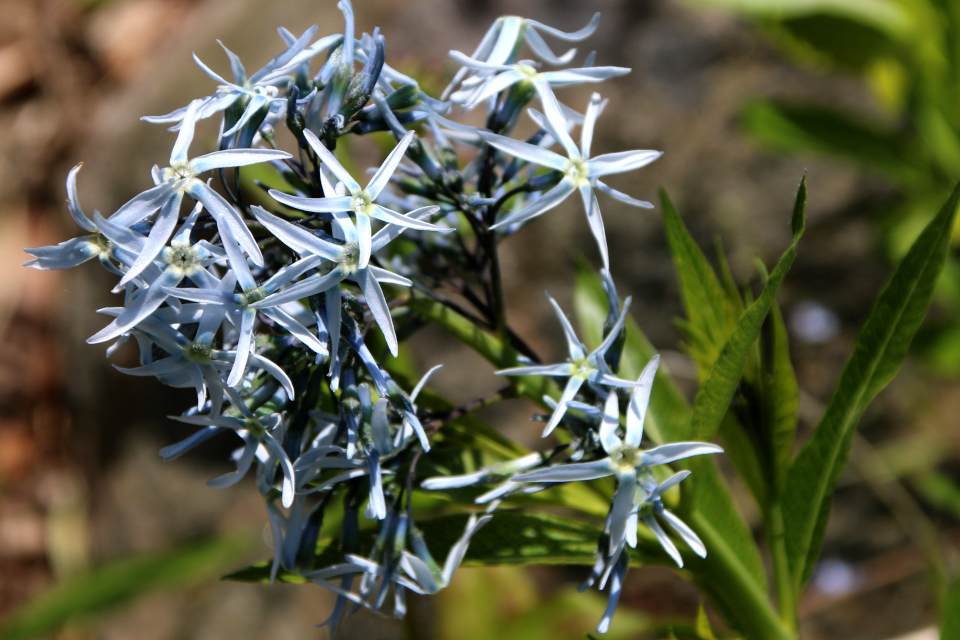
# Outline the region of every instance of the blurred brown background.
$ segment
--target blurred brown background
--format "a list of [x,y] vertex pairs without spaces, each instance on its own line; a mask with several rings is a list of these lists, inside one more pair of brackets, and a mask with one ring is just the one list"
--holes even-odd
[[[66,171],[83,160],[78,192],[86,211],[111,212],[150,183],[149,167],[165,162],[175,135],[137,118],[167,112],[216,89],[189,57],[192,51],[218,71],[228,68],[217,37],[254,70],[282,48],[276,26],[298,33],[316,21],[322,35],[343,30],[334,0],[267,2],[239,0],[0,0],[0,334],[0,619],[62,578],[131,553],[156,550],[221,532],[242,531],[253,543],[235,566],[269,555],[262,535],[266,519],[258,494],[245,484],[225,491],[206,490],[204,482],[226,468],[227,441],[164,465],[156,451],[187,433],[163,417],[184,408],[190,399],[149,379],[125,378],[111,369],[102,348],[83,341],[105,323],[94,310],[116,303],[107,274],[89,263],[69,273],[22,269],[22,247],[56,243],[77,234],[64,207]],[[656,202],[658,186],[667,188],[703,248],[722,236],[737,279],[751,278],[756,255],[770,263],[789,241],[789,213],[798,181],[806,169],[810,193],[808,232],[779,300],[794,330],[793,355],[805,399],[800,428],[816,417],[890,268],[879,248],[873,210],[892,196],[885,184],[844,164],[814,156],[786,159],[761,152],[738,128],[738,111],[749,96],[815,97],[864,111],[874,109],[866,91],[854,77],[804,72],[783,59],[751,26],[726,13],[665,0],[409,2],[356,2],[358,34],[379,25],[386,36],[389,64],[440,79],[452,72],[447,50],[472,51],[490,23],[500,14],[520,14],[571,31],[602,11],[599,32],[581,46],[581,54],[597,49],[597,63],[632,67],[634,72],[599,88],[611,101],[598,126],[596,149],[661,148],[665,157],[640,172],[610,183],[632,195]],[[900,495],[869,467],[871,451],[897,452],[910,464],[957,465],[960,389],[911,361],[865,416],[853,467],[838,493],[821,573],[803,606],[805,638],[883,639],[918,631],[928,639],[933,621],[918,553],[890,509]],[[422,638],[538,637],[523,631],[530,622],[551,638],[580,638],[595,625],[598,595],[569,596],[584,569],[464,570],[449,595],[412,605],[411,618],[403,623],[358,616],[344,637]],[[317,587],[257,586],[219,582],[210,577],[193,586],[154,593],[93,622],[72,625],[57,637],[152,640],[326,637],[311,627],[327,616],[332,599]],[[560,357],[558,329],[541,293],[547,287],[568,307],[576,253],[597,261],[583,215],[572,204],[505,243],[510,322],[543,353]],[[680,302],[658,211],[635,210],[602,201],[612,265],[622,296],[634,295],[633,313],[678,377],[693,378],[693,367],[677,349]],[[695,613],[700,596],[666,570],[635,570],[629,574],[618,618],[637,622],[626,637],[642,637],[643,620],[667,620]],[[478,362],[439,336],[422,347],[422,365],[449,364],[435,384],[441,392],[461,398],[496,384],[477,375]],[[528,407],[516,406],[489,415],[505,432],[532,440]],[[481,592],[493,590],[497,623],[469,623]],[[925,505],[949,545],[958,535],[954,517]],[[570,105],[584,104],[589,92],[570,89],[559,96]],[[195,145],[211,147],[216,131],[204,130]]]

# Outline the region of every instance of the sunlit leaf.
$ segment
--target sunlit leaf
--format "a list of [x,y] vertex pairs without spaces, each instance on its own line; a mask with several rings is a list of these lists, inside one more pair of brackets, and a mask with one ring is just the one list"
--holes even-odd
[[862,329],[854,351],[843,372],[824,414],[813,435],[799,453],[788,473],[783,498],[787,549],[796,588],[808,580],[819,554],[826,526],[834,486],[848,459],[854,430],[868,404],[895,376],[905,356],[910,342],[925,316],[946,258],[950,234],[960,199],[959,185],[940,211],[914,243],[880,295],[872,312]]

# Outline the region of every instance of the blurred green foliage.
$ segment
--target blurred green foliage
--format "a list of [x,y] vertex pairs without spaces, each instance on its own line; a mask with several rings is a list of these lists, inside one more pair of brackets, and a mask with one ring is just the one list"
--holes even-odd
[[[817,71],[831,70],[859,76],[874,98],[874,107],[869,113],[838,107],[831,103],[759,98],[748,102],[742,112],[742,124],[750,136],[771,150],[787,153],[814,152],[846,160],[885,178],[902,196],[876,215],[884,234],[887,251],[894,258],[901,258],[960,175],[960,4],[954,0],[686,0],[692,6],[728,9],[752,19],[769,39],[799,65]],[[942,373],[960,374],[960,264],[954,257],[939,284],[938,301],[946,312],[935,335],[924,347],[928,362]],[[960,225],[953,232],[953,247],[960,243]]]

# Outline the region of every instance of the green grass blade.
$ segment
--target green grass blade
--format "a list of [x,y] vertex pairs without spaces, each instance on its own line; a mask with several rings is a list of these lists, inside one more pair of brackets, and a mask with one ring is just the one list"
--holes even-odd
[[166,551],[124,558],[57,585],[16,612],[0,628],[0,640],[27,640],[55,630],[72,618],[88,618],[133,599],[151,590],[162,588],[178,588],[217,576],[249,551],[250,546],[248,537],[228,536]]

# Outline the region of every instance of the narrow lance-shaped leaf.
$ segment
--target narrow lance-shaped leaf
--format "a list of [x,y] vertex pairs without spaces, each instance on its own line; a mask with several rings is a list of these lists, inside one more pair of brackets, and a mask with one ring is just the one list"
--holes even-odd
[[722,349],[694,401],[693,424],[693,435],[695,441],[709,441],[714,437],[732,398],[749,355],[780,286],[794,259],[797,245],[804,231],[806,188],[804,176],[798,190],[792,219],[793,241],[770,275],[757,298],[745,311]]
[[716,359],[716,349],[725,341],[736,321],[736,310],[728,299],[725,290],[705,256],[690,234],[665,191],[661,190],[661,197],[665,231],[677,274],[686,317],[691,331],[706,338],[692,343],[688,334],[688,346],[697,363],[701,374],[705,374],[710,362]]
[[959,184],[940,211],[916,240],[880,295],[874,308],[862,329],[853,353],[844,370],[816,430],[795,459],[787,475],[783,498],[787,549],[794,581],[798,588],[809,579],[819,554],[828,518],[833,489],[840,474],[847,464],[854,429],[869,403],[895,376],[906,354],[908,346],[924,318],[948,252],[950,235],[960,200]]
[[231,536],[206,541],[167,551],[124,558],[57,585],[8,617],[0,627],[0,637],[4,640],[23,640],[40,636],[58,628],[70,619],[95,615],[156,588],[182,587],[216,575],[249,551],[249,540]]

